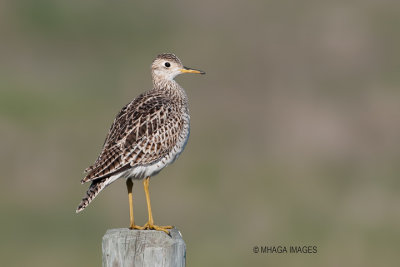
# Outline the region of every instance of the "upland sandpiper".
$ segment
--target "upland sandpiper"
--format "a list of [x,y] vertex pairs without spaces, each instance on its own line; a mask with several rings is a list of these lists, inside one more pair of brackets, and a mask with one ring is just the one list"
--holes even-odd
[[[130,229],[151,229],[163,231],[169,233],[170,226],[158,226],[154,224],[151,208],[149,192],[149,184],[150,178],[158,173],[165,167],[174,162],[183,150],[188,140],[190,129],[187,94],[174,79],[178,75],[184,73],[190,73],[205,74],[205,72],[183,66],[180,60],[173,54],[161,54],[156,57],[151,66],[153,89],[141,94],[123,108],[117,115],[110,129],[100,154],[94,164],[85,170],[87,174],[80,183],[92,182],[76,211],[77,213],[85,209],[94,198],[106,187],[119,178],[125,178],[128,192],[130,216]],[[143,226],[134,225],[133,205],[132,192],[133,180],[143,180],[148,212],[148,222]]]

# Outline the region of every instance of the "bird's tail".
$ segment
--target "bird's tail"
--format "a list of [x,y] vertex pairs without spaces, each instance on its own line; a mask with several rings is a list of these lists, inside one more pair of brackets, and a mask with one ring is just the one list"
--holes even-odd
[[105,178],[103,179],[98,179],[94,180],[88,189],[85,196],[82,200],[78,207],[77,206],[76,213],[82,212],[81,211],[86,208],[95,197],[109,184],[108,182],[109,178]]

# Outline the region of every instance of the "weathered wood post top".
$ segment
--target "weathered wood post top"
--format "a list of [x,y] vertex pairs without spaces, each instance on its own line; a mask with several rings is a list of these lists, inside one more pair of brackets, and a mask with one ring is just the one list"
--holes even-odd
[[131,230],[127,228],[122,228],[118,229],[109,229],[103,237],[102,245],[103,261],[103,267],[126,267],[131,266],[140,267],[145,266],[180,267],[184,267],[186,258],[186,246],[179,231],[175,228],[170,230],[170,236],[161,231],[147,230]]

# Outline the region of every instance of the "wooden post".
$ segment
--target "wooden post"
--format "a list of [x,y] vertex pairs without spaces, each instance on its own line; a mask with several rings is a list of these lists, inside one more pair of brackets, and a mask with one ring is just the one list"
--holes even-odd
[[170,230],[170,236],[161,231],[147,230],[131,230],[124,227],[119,229],[109,229],[103,237],[102,246],[102,253],[103,267],[126,267],[130,266],[141,267],[147,266],[178,267],[184,267],[186,258],[186,246],[179,231],[175,228]]

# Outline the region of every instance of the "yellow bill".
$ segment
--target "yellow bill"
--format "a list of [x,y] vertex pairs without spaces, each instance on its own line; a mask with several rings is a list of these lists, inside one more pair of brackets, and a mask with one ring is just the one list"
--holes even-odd
[[183,68],[179,70],[183,73],[190,73],[201,74],[205,74],[205,72],[200,70],[193,69],[188,67],[183,67]]

